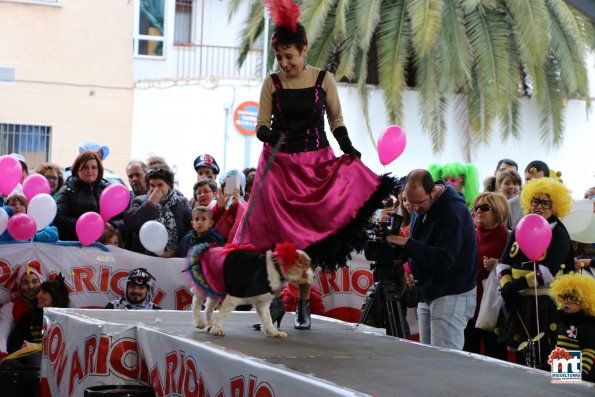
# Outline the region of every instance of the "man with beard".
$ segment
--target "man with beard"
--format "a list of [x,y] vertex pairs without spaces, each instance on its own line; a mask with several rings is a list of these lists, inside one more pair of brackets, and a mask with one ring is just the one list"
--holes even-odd
[[131,203],[134,198],[142,195],[147,194],[148,190],[147,185],[145,178],[148,171],[146,164],[141,161],[137,160],[133,160],[128,163],[126,170],[127,175],[128,179],[131,189]]
[[9,302],[0,308],[0,358],[7,356],[7,340],[15,324],[20,320],[22,316],[32,311],[36,304],[36,297],[40,290],[42,275],[40,261],[31,260],[24,266],[20,268],[17,278],[17,283],[11,293],[16,296]]
[[144,268],[137,268],[130,271],[127,277],[126,289],[125,294],[121,297],[108,303],[105,308],[110,309],[147,310],[160,310],[161,308],[152,301],[156,289],[155,278]]

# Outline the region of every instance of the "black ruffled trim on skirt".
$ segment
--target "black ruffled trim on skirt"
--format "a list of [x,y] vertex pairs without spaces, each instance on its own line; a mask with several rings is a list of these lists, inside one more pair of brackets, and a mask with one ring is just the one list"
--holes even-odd
[[365,247],[368,238],[364,228],[365,224],[370,221],[371,216],[382,206],[382,202],[394,192],[397,179],[386,174],[381,176],[381,181],[376,190],[359,210],[355,217],[345,226],[322,240],[308,246],[305,250],[307,254],[311,257],[313,264],[317,265],[326,270],[335,270],[339,267],[345,267],[348,259],[352,259],[350,253],[354,251],[361,252]]

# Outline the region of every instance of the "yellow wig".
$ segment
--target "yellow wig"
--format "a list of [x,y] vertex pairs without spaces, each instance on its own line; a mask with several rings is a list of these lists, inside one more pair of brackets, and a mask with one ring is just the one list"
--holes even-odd
[[562,218],[571,212],[572,204],[572,198],[569,190],[561,183],[553,179],[546,177],[540,178],[532,179],[524,185],[520,197],[520,202],[525,214],[529,213],[531,206],[531,201],[538,193],[547,194],[552,200],[552,213],[559,218]]
[[595,316],[595,278],[578,273],[570,273],[555,279],[550,285],[550,294],[556,303],[559,309],[562,309],[563,303],[557,300],[558,295],[563,295],[569,293],[574,293],[580,300],[579,304],[582,310],[587,314],[591,316]]

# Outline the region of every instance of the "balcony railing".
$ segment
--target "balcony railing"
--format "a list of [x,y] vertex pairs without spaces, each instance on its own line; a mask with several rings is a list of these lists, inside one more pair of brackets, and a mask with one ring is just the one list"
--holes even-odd
[[176,78],[180,79],[203,78],[261,79],[262,57],[262,50],[250,50],[244,63],[240,69],[237,61],[239,57],[240,49],[236,47],[231,47],[188,44],[174,44],[174,51],[177,57],[176,64]]

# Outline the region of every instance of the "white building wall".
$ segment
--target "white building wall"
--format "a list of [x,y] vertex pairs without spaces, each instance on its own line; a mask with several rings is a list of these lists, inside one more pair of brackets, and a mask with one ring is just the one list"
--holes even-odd
[[[190,195],[195,176],[192,164],[197,154],[210,153],[215,157],[222,169],[256,166],[261,145],[254,136],[247,138],[238,132],[232,124],[232,114],[238,104],[247,100],[258,101],[260,90],[260,81],[206,79],[199,81],[181,81],[176,84],[169,81],[140,82],[135,90],[134,99],[133,158],[145,159],[150,155],[161,155],[176,169],[179,187],[185,195]],[[522,171],[529,161],[539,159],[548,163],[552,169],[561,170],[564,183],[571,188],[578,199],[588,187],[595,185],[593,155],[595,144],[595,113],[587,113],[584,101],[570,101],[567,108],[564,140],[560,148],[550,149],[540,143],[538,113],[528,100],[523,100],[521,115],[521,138],[502,142],[497,127],[489,143],[475,148],[473,159],[482,179],[492,174],[500,158],[511,158],[517,161]],[[347,126],[355,147],[363,153],[362,160],[377,173],[390,172],[399,176],[406,175],[412,168],[425,168],[433,162],[444,163],[464,160],[456,125],[451,108],[448,119],[448,138],[444,150],[439,154],[432,153],[432,144],[421,128],[416,92],[409,91],[405,95],[405,118],[403,127],[409,140],[406,150],[397,160],[385,167],[380,164],[377,154],[367,132],[359,96],[355,87],[339,83],[339,93]],[[246,12],[246,2],[241,3],[243,8],[232,21],[228,22],[227,1],[211,0],[197,0],[196,5],[205,9],[201,40],[202,44],[237,46],[242,19]],[[167,10],[166,17],[169,24],[166,32],[166,58],[161,60],[135,59],[135,80],[156,79],[170,76],[175,67],[173,57],[167,55],[173,51],[173,31],[174,11],[172,7]],[[382,95],[379,90],[371,89],[369,103],[372,130],[375,141],[388,124]],[[589,68],[591,96],[595,96],[595,63],[591,57]],[[337,153],[341,153],[331,135],[330,142]]]

